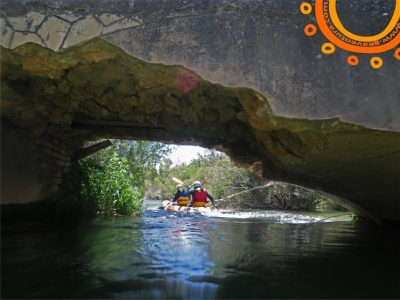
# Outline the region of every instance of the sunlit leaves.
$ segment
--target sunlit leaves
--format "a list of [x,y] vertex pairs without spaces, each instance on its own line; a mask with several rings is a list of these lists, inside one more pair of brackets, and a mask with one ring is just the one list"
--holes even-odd
[[82,196],[84,200],[84,205],[87,210],[94,211],[98,211],[105,214],[126,214],[141,213],[143,206],[143,199],[144,181],[146,177],[156,177],[155,166],[160,162],[162,158],[170,153],[170,147],[161,143],[142,141],[112,140],[113,145],[92,155],[88,158],[84,159],[81,164],[87,179],[82,182]]
[[182,179],[188,186],[197,180],[201,181],[203,185],[211,194],[216,199],[222,199],[234,194],[244,191],[249,192],[239,194],[226,201],[224,199],[223,204],[229,207],[270,209],[283,209],[312,210],[316,208],[333,209],[337,210],[343,208],[320,194],[292,185],[281,183],[275,183],[268,188],[258,189],[253,188],[265,185],[268,181],[259,177],[245,169],[236,167],[227,156],[214,150],[208,150],[204,155],[198,154],[197,158],[192,160],[189,164],[183,164],[173,165],[170,161],[166,160],[162,161],[159,168],[159,177],[146,180],[146,192],[145,197],[149,199],[171,199],[175,192],[175,183],[171,179],[174,177]]

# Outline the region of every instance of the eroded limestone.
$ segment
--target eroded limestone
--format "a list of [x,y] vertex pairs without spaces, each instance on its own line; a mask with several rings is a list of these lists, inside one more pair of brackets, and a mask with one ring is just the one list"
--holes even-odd
[[145,139],[180,144],[196,144],[226,152],[237,164],[267,178],[299,185],[336,196],[338,201],[353,211],[376,220],[397,220],[400,215],[398,187],[399,177],[398,168],[400,161],[399,133],[373,130],[357,125],[342,122],[338,119],[317,120],[291,119],[274,115],[265,96],[247,88],[229,88],[206,81],[192,71],[177,65],[149,64],[128,55],[119,48],[100,39],[95,39],[85,44],[57,53],[33,43],[23,45],[13,50],[2,48],[1,65],[2,99],[1,106],[2,118],[34,135],[47,135],[51,129],[53,135],[59,135],[61,139],[64,131],[82,141],[103,138]]

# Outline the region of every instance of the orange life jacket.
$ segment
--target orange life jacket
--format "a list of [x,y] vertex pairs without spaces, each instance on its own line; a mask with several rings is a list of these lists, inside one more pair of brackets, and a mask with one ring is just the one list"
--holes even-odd
[[186,190],[182,192],[181,191],[179,198],[178,196],[177,202],[179,206],[184,206],[188,205],[189,197],[189,196]]

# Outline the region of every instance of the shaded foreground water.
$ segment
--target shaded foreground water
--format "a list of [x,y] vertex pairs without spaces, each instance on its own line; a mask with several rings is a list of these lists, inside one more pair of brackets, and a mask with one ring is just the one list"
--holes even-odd
[[2,226],[1,265],[1,299],[14,298],[80,299],[84,298],[151,299],[238,299],[299,298],[400,299],[400,240],[398,231],[386,230],[371,224],[356,224],[350,221],[350,214],[340,213],[294,213],[271,211],[214,211],[208,216],[158,210],[159,201],[147,201],[147,209],[142,217],[97,218],[89,222],[62,229],[55,229],[32,223],[24,223]]

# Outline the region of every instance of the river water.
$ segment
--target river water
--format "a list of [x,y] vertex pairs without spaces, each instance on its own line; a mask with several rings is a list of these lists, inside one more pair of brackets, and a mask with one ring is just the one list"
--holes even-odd
[[146,201],[146,210],[141,217],[96,218],[90,221],[77,223],[67,228],[52,228],[47,225],[32,223],[21,223],[2,226],[1,263],[1,298],[40,299],[201,299],[323,299],[400,299],[400,240],[398,231],[383,229],[371,224],[352,223],[349,214],[344,212],[322,213],[269,211],[214,211],[206,215],[158,210],[161,201]]

